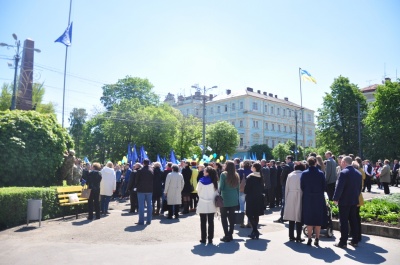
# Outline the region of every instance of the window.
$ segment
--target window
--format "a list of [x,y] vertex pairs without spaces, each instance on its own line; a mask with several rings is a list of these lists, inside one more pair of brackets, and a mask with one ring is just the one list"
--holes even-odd
[[243,147],[243,139],[244,138],[240,137],[240,141],[239,146],[242,147]]
[[228,110],[228,106],[226,105],[223,107],[225,108],[225,112],[229,111]]
[[311,114],[307,114],[307,118],[308,122],[311,122]]
[[291,110],[288,110],[288,114],[290,118],[291,116]]
[[189,109],[188,108],[186,112],[188,113],[185,115],[189,115]]
[[258,121],[254,120],[253,121],[253,126],[254,128],[258,128]]
[[234,112],[235,108],[235,103],[232,103],[232,109]]
[[240,120],[239,123],[239,127],[243,127],[243,120]]
[[220,106],[218,106],[217,109],[217,113],[220,113]]
[[275,140],[272,140],[272,148],[276,147],[275,146]]
[[280,115],[280,108],[277,108],[277,115]]
[[308,136],[312,136],[312,130],[310,128],[308,131]]
[[285,125],[284,127],[284,132],[288,131],[287,130],[287,127]]
[[290,133],[292,133],[292,127],[290,125]]
[[269,106],[265,105],[264,112],[267,113],[268,113],[268,107]]
[[275,129],[275,125],[273,123],[272,125],[272,131],[276,130]]
[[281,129],[281,125],[278,125],[278,130],[280,133]]
[[265,125],[265,129],[268,130],[268,123],[266,121]]
[[197,113],[194,115],[198,116],[199,114],[199,110],[197,109],[195,109],[195,113]]
[[234,127],[235,125],[235,121],[232,121],[231,123]]
[[265,138],[265,144],[269,146],[269,138]]
[[210,110],[210,114],[213,114],[213,107],[211,107]]
[[242,109],[243,109],[243,102],[240,102],[239,104],[239,108]]
[[274,108],[275,107],[271,106],[270,114],[274,114]]
[[283,116],[286,116],[286,110],[284,109],[281,111],[283,112]]
[[254,110],[258,110],[258,106],[257,102],[253,102],[252,109]]

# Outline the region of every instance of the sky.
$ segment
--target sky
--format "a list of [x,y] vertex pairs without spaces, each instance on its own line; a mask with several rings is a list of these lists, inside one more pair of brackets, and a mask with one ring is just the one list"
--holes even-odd
[[[154,90],[163,101],[167,93],[189,96],[194,93],[193,85],[197,84],[201,87],[219,86],[208,93],[223,94],[227,90],[240,91],[249,87],[276,95],[280,98],[288,97],[290,101],[300,105],[299,68],[306,69],[318,83],[302,82],[303,106],[316,111],[321,107],[325,93],[329,93],[334,79],[342,75],[361,88],[381,82],[384,77],[396,78],[400,71],[400,0],[340,0],[330,1],[308,0],[283,0],[279,1],[261,0],[140,0],[72,0],[71,19],[73,23],[72,44],[68,49],[67,72],[65,95],[64,125],[68,128],[68,117],[73,108],[85,108],[90,117],[103,110],[100,100],[103,84],[112,84],[127,76],[146,78],[154,85]],[[35,53],[34,72],[34,82],[44,82],[45,92],[44,103],[52,102],[56,104],[56,112],[60,124],[62,119],[65,48],[63,44],[53,42],[67,29],[70,0],[0,0],[0,42],[14,45],[13,32],[23,42],[27,37],[35,41],[35,48],[40,49],[42,53]],[[14,70],[6,64],[12,62],[16,50],[0,46],[0,84],[13,82]]]

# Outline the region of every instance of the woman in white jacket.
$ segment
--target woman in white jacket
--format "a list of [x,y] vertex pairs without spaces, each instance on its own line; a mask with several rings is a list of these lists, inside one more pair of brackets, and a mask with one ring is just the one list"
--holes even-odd
[[208,244],[212,244],[214,235],[214,216],[216,209],[214,201],[217,194],[218,186],[217,177],[217,173],[215,169],[209,166],[204,169],[204,176],[199,181],[196,189],[198,193],[199,199],[197,207],[197,212],[200,216],[201,226],[201,238],[200,243],[206,244],[207,232],[207,220],[208,222]]
[[114,170],[114,166],[112,162],[108,162],[104,168],[100,171],[102,178],[100,185],[101,205],[100,209],[102,214],[109,214],[108,209],[109,204],[111,197],[115,191],[116,187],[116,175]]

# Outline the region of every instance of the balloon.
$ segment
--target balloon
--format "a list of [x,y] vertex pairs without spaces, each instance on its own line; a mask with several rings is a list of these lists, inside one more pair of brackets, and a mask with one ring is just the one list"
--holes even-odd
[[220,161],[220,159],[218,159],[215,161],[219,163]]
[[214,152],[213,157],[216,158],[217,156],[216,152],[215,154]]
[[211,155],[210,154],[209,159],[212,159],[213,157],[213,155]]
[[124,155],[123,160],[127,161],[127,157],[125,156]]
[[207,157],[204,153],[203,158],[204,159],[208,158]]
[[196,153],[195,155],[192,156],[196,159],[197,157]]
[[191,161],[192,163],[192,159],[186,159],[186,161],[190,163]]
[[199,158],[197,156],[195,161],[198,162],[199,160]]
[[121,165],[123,163],[120,161],[118,161],[118,165]]
[[220,158],[221,162],[222,160],[223,162],[224,156],[221,155]]

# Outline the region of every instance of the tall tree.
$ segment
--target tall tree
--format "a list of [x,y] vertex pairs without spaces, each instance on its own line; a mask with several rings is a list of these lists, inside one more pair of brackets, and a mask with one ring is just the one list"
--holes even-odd
[[12,88],[9,84],[5,83],[4,82],[1,89],[0,100],[0,111],[4,111],[8,109],[10,109],[11,104],[12,92]]
[[400,92],[400,86],[399,82],[386,81],[386,83],[377,87],[375,94],[375,102],[373,102],[366,118],[365,117],[366,130],[368,137],[366,147],[366,154],[369,158],[374,160],[379,159],[398,159],[400,155],[400,142],[397,141],[400,130],[400,110],[399,106]]
[[[176,154],[182,158],[186,158],[191,157],[194,153],[193,147],[198,146],[198,144],[201,140],[202,136],[202,124],[201,120],[191,115],[189,116],[183,116],[179,110],[176,115],[177,117],[177,132],[175,140],[174,149]],[[196,151],[202,152],[198,147]]]
[[83,129],[86,119],[88,115],[86,111],[86,109],[80,108],[75,108],[71,111],[70,115],[69,120],[68,118],[70,124],[69,128],[69,132],[71,135],[75,143],[76,149],[76,156],[81,156],[81,144],[83,133]]
[[239,143],[239,135],[237,129],[231,124],[225,121],[221,121],[207,126],[206,131],[206,139],[207,145],[212,148],[212,153],[216,153],[218,156],[226,154],[230,155],[230,156],[234,154]]
[[323,107],[317,110],[319,111],[318,119],[319,139],[326,148],[337,154],[340,153],[358,153],[359,148],[358,131],[358,116],[357,105],[359,102],[361,120],[365,117],[367,108],[366,99],[355,84],[350,83],[349,79],[345,77],[340,76],[336,78],[331,86],[331,93],[326,93],[326,94],[323,100]]
[[127,99],[131,99],[135,98],[139,100],[140,104],[144,106],[153,105],[157,105],[159,102],[159,97],[152,90],[153,86],[148,79],[143,79],[136,77],[132,77],[128,76],[123,79],[119,79],[117,83],[115,84],[104,85],[102,88],[103,90],[103,95],[100,99],[102,103],[107,110],[111,110],[114,104],[119,104],[122,100]]

